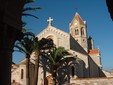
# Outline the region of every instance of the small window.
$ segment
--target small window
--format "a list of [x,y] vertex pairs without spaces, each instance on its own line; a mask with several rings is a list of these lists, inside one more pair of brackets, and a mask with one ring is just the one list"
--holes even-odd
[[24,71],[25,70],[21,69],[21,79],[23,79]]
[[84,35],[84,28],[82,26],[81,31],[81,35]]
[[78,35],[79,33],[78,29],[75,29],[75,35]]

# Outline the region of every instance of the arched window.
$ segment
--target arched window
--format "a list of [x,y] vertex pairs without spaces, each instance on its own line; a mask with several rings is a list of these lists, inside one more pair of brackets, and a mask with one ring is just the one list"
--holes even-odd
[[74,77],[75,71],[74,66],[71,67],[72,71],[72,77]]
[[84,28],[82,26],[81,31],[81,35],[84,35]]
[[21,79],[23,79],[24,75],[24,71],[25,70],[21,69]]
[[78,29],[75,29],[75,35],[78,35],[79,33]]

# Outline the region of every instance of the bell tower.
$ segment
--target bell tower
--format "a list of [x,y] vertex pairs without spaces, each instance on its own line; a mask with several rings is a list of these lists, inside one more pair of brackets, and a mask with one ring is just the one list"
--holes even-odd
[[88,52],[88,46],[87,35],[86,22],[85,20],[84,22],[78,13],[77,11],[72,21],[71,22],[69,28],[70,26],[70,33],[73,38],[83,47],[86,52]]

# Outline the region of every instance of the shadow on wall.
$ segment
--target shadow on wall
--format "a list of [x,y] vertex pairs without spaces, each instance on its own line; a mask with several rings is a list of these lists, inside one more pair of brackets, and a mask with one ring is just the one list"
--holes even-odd
[[89,72],[90,78],[101,77],[106,77],[106,76],[102,70],[102,68],[101,68],[92,60],[90,56],[88,57],[89,61]]
[[78,57],[74,57],[74,58],[70,60],[67,64],[68,65],[63,65],[61,69],[59,69],[58,74],[59,76],[58,77],[59,85],[61,85],[65,83],[70,83],[71,79],[81,78],[85,78],[85,76],[86,78],[85,73],[87,70],[85,67],[85,62],[84,64],[83,60],[79,59]]
[[[72,79],[81,78],[93,78],[102,77],[106,77],[101,68],[99,68],[97,64],[92,60],[90,56],[89,57],[89,68],[86,68],[85,65],[84,61],[76,57],[77,58],[74,58],[68,62],[64,64],[63,63],[57,71],[57,80],[59,85],[61,85],[65,83],[70,83],[71,78]],[[51,74],[50,74],[52,70],[50,69],[51,67],[51,63],[47,60],[48,59],[42,56],[40,60],[40,65],[42,69],[43,67],[43,79],[44,85],[49,85],[49,83],[54,83],[52,82],[53,80]]]

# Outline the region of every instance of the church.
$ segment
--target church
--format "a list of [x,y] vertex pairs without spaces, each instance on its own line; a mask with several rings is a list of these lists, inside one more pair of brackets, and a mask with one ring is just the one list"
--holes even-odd
[[[99,48],[95,48],[94,43],[94,41],[92,37],[90,36],[88,36],[87,30],[87,26],[86,21],[84,21],[81,17],[77,11],[75,14],[75,15],[72,20],[69,24],[69,33],[65,32],[66,31],[61,30],[58,28],[53,26],[52,23],[53,20],[50,16],[48,20],[48,26],[39,33],[36,37],[40,38],[39,39],[39,40],[43,38],[51,38],[56,46],[57,47],[61,46],[63,47],[79,59],[80,62],[77,65],[74,59],[72,62],[74,63],[69,67],[65,69],[68,69],[68,77],[69,77],[67,81],[65,82],[69,82],[73,79],[80,78],[90,78],[101,77],[105,77],[105,75],[102,69],[101,59],[101,55],[100,50]],[[19,83],[19,85],[26,85],[26,77],[25,72],[26,68],[25,63],[25,59],[18,64],[13,64],[12,67],[12,77],[11,81],[12,83],[15,82]],[[38,85],[44,85],[43,83],[44,79],[43,76],[45,71],[41,66],[39,69]],[[34,61],[33,60],[35,55],[33,53],[31,56],[31,61],[33,65],[34,63]],[[50,74],[48,73],[46,73],[46,76],[49,82],[50,77],[49,79]],[[33,70],[31,70],[31,76],[33,72]],[[33,69],[33,67],[32,65],[30,69]],[[52,84],[48,84],[46,85],[50,85]],[[33,80],[33,75],[32,78]]]

